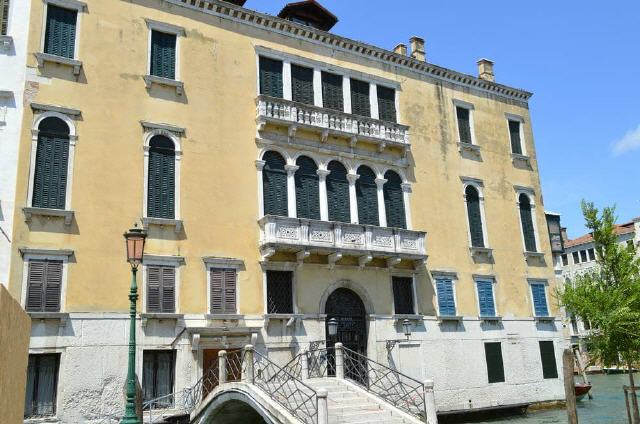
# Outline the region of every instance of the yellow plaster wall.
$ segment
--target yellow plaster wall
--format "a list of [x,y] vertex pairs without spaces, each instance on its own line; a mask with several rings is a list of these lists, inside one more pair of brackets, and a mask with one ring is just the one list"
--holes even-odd
[[[531,316],[527,277],[545,278],[552,287],[554,280],[529,116],[526,107],[486,94],[459,87],[364,58],[154,0],[88,0],[88,11],[81,16],[79,57],[84,63],[78,82],[67,68],[49,65],[37,72],[43,76],[32,101],[75,108],[83,112],[77,123],[78,142],[75,154],[71,208],[77,213],[70,229],[59,222],[35,218],[28,228],[18,207],[26,205],[33,115],[27,108],[20,152],[13,256],[10,289],[19,299],[23,277],[19,247],[68,248],[76,252],[69,267],[66,300],[67,311],[126,311],[129,270],[124,260],[123,232],[141,217],[143,200],[143,131],[139,121],[163,122],[186,128],[181,147],[181,214],[185,230],[177,235],[170,229],[151,228],[146,253],[184,256],[186,261],[181,274],[179,313],[204,313],[206,309],[206,276],[202,256],[220,256],[244,259],[247,269],[240,273],[240,313],[263,314],[262,270],[259,265],[257,177],[254,163],[258,153],[255,142],[256,46],[262,46],[400,82],[400,123],[411,126],[411,166],[407,172],[413,191],[411,198],[413,229],[427,231],[427,269],[455,269],[460,279],[457,289],[460,314],[477,315],[472,274],[496,275],[498,312],[503,315]],[[155,87],[148,93],[142,80],[147,68],[148,29],[143,19],[148,18],[184,27],[187,35],[180,38],[179,73],[185,84],[185,96],[178,96],[170,89]],[[488,237],[495,256],[495,265],[475,265],[469,257],[466,220],[460,176],[483,178]],[[388,272],[328,270],[303,266],[316,283],[304,282],[309,298],[299,299],[303,312],[329,284],[348,276],[363,281],[376,299],[376,313],[390,313],[392,305]],[[536,193],[536,216],[540,244],[548,266],[528,267],[524,261],[514,184],[532,187]],[[453,98],[474,103],[475,136],[482,149],[482,163],[463,159],[458,152]],[[532,158],[533,172],[514,168],[511,158],[505,111],[525,117],[526,150]],[[29,51],[33,54],[41,49],[43,2],[32,0]],[[433,291],[429,277],[418,277],[423,312],[433,311]],[[30,54],[28,67],[38,66]]]

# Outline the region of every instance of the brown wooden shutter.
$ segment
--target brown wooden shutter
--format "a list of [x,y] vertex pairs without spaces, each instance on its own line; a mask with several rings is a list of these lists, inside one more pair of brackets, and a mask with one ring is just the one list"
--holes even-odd
[[62,280],[62,261],[48,261],[46,264],[45,302],[44,309],[47,312],[59,312],[60,308],[60,303]]
[[233,269],[211,269],[210,274],[210,295],[211,313],[236,313],[236,271]]
[[175,267],[163,267],[162,270],[161,283],[162,281],[162,295],[161,302],[162,312],[167,313],[175,313]]
[[210,303],[211,313],[223,313],[223,300],[224,296],[223,292],[224,284],[224,270],[216,269],[211,269],[210,274]]
[[160,297],[160,286],[161,284],[160,280],[161,268],[158,266],[148,266],[147,269],[147,312],[161,312]]
[[236,274],[235,270],[231,269],[227,269],[225,272],[224,285],[225,283],[224,292],[224,313],[236,313]]
[[27,285],[26,310],[29,311],[42,311],[43,307],[43,295],[45,283],[45,279],[46,263],[39,261],[30,261],[29,263]]

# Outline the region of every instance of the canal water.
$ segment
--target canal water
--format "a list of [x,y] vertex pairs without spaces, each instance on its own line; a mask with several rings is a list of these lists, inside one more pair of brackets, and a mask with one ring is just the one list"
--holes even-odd
[[[622,387],[629,384],[628,375],[592,375],[588,376],[593,386],[592,391],[593,397],[590,401],[587,397],[578,403],[578,415],[580,424],[628,424],[626,409]],[[553,410],[537,411],[531,412],[526,415],[480,422],[488,424],[546,424],[567,423],[566,409],[555,409]],[[636,375],[636,385],[640,376]],[[577,381],[583,381],[579,377]]]

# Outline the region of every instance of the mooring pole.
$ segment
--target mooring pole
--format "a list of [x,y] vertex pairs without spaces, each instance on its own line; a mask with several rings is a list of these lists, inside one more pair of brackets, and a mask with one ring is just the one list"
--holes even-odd
[[576,407],[575,385],[574,380],[574,365],[575,358],[571,349],[565,349],[563,352],[563,365],[564,383],[566,399],[566,405],[568,420],[568,424],[578,424],[578,419]]

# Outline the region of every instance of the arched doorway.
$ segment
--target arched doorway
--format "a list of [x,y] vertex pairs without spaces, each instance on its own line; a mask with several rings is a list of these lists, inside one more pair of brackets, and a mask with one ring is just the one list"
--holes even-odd
[[[327,347],[331,349],[337,342],[341,342],[345,347],[366,357],[367,338],[366,319],[366,312],[365,307],[360,297],[353,291],[347,288],[342,287],[337,289],[328,296],[325,306],[325,312],[326,316],[325,329],[327,336]],[[359,363],[362,359],[353,357],[351,361],[345,361],[345,377],[358,381],[362,380],[362,373],[356,368],[360,368]],[[337,335],[333,337],[329,336],[328,323],[333,317],[338,321]]]

